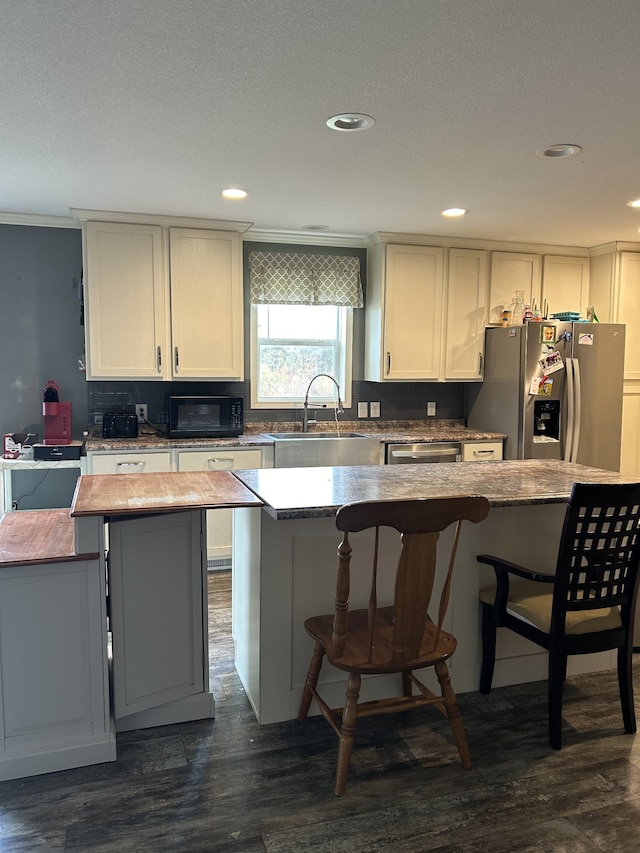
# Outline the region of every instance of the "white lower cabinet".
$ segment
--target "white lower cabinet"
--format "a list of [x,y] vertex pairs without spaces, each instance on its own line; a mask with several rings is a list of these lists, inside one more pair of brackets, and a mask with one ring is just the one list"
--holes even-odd
[[476,442],[464,442],[462,448],[462,462],[481,461],[498,461],[503,459],[503,441],[478,441]]
[[[177,470],[182,471],[208,471],[254,469],[263,467],[262,451],[258,449],[234,448],[221,447],[207,450],[178,450],[177,455]],[[207,528],[208,560],[226,559],[231,556],[232,546],[232,527],[233,511],[225,508],[207,511]]]
[[214,713],[213,698],[208,690],[208,662],[206,637],[206,568],[202,551],[203,512],[194,511],[125,518],[109,522],[109,587],[113,656],[113,704],[116,727],[119,731],[189,719],[212,717]]
[[97,559],[5,566],[0,572],[0,781],[116,760],[116,745],[109,712],[104,563]]
[[100,451],[87,453],[89,474],[97,474],[147,473],[154,472],[167,472],[172,470],[171,457],[171,451],[146,451],[106,452]]

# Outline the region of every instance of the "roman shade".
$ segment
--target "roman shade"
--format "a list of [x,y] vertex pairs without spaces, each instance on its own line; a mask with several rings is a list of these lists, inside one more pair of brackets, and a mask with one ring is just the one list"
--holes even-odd
[[360,276],[360,260],[357,256],[264,251],[253,251],[249,253],[250,297],[251,304],[286,304],[331,305],[347,307],[363,307],[363,294]]

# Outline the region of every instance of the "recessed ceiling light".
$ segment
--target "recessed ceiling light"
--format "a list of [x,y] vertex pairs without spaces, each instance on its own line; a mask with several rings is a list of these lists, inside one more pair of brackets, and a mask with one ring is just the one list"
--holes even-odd
[[237,200],[246,198],[248,195],[248,191],[238,188],[227,188],[222,191],[222,195],[224,198]]
[[581,151],[581,146],[573,144],[560,143],[562,144],[554,144],[541,149],[537,152],[537,156],[544,158],[561,158],[573,156]]
[[450,218],[463,216],[470,212],[468,209],[460,208],[456,207],[452,207],[441,211],[441,215]]
[[627,202],[627,206],[634,208],[640,208],[640,198],[633,200]]
[[327,126],[332,129],[340,131],[355,131],[369,129],[376,121],[370,116],[364,114],[352,113],[346,113],[333,116],[326,121]]
[[313,224],[309,225],[303,226],[303,230],[318,232],[328,231],[330,226],[321,224]]

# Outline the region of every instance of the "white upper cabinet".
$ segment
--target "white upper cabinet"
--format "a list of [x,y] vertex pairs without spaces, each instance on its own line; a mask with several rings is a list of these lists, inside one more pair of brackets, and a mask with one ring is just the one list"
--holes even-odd
[[243,314],[240,236],[231,232],[220,232],[175,228],[169,230],[170,250],[172,377],[178,379],[243,379]]
[[230,231],[167,227],[163,225],[86,221],[84,234],[85,304],[87,379],[155,379],[243,380],[243,321],[240,234]]
[[569,311],[579,311],[585,317],[589,296],[589,277],[590,263],[588,257],[571,257],[546,255],[543,260],[542,297],[541,309],[547,303],[549,317],[554,313]]
[[493,251],[491,257],[491,269],[489,303],[489,323],[498,325],[501,321],[502,311],[506,309],[511,309],[517,291],[523,291],[523,301],[532,305],[534,298],[540,307],[541,291],[541,256],[536,254],[505,252],[497,252]]
[[[372,381],[476,381],[481,379],[484,326],[486,321],[487,285],[487,251],[450,248],[388,244],[374,247],[371,253],[366,305],[366,346],[365,379]],[[448,270],[445,283],[445,268],[448,257]]]
[[444,249],[437,247],[386,245],[373,249],[373,272],[367,290],[366,327],[366,356],[365,379],[372,381],[437,380],[441,378],[444,297]]
[[84,234],[84,288],[87,379],[127,379],[132,378],[163,379],[167,347],[167,307],[163,254],[163,237],[161,226],[87,221]]
[[483,374],[484,330],[487,320],[487,251],[450,248],[448,258],[447,292],[446,299],[446,334],[444,354],[444,379],[451,381],[481,381]]

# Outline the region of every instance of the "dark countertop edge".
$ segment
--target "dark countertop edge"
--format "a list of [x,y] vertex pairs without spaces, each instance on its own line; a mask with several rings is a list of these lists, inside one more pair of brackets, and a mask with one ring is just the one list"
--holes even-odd
[[[338,506],[313,507],[294,509],[277,510],[269,504],[263,503],[262,509],[276,521],[307,519],[333,517],[337,514]],[[521,498],[510,496],[489,498],[490,508],[521,506],[530,506],[546,504],[567,503],[570,494],[564,495],[554,495],[532,498]],[[255,493],[259,498],[260,496],[256,491]]]

